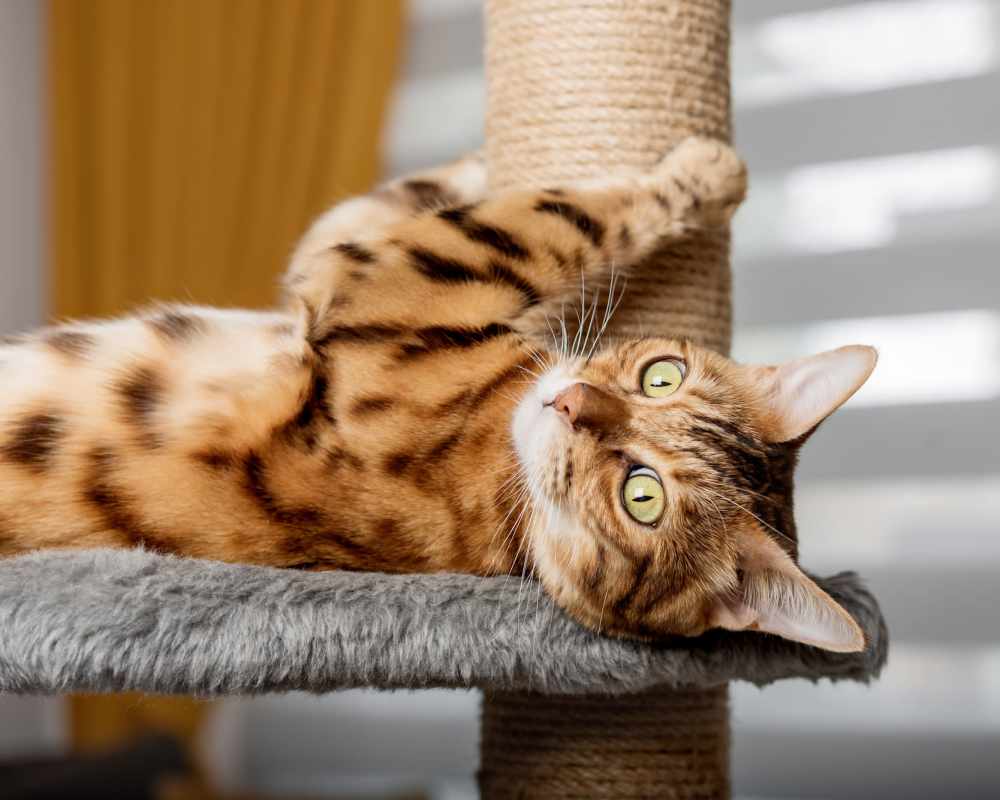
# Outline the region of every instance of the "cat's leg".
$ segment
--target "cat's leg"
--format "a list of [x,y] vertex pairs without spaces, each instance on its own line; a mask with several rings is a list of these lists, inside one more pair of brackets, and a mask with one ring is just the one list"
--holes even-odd
[[746,167],[728,146],[711,140],[690,138],[673,150],[649,174],[590,182],[584,186],[507,192],[473,205],[456,206],[408,217],[386,228],[377,240],[343,242],[314,259],[308,271],[293,275],[289,287],[312,340],[341,336],[385,336],[415,329],[499,330],[498,326],[531,331],[540,313],[556,312],[566,299],[579,297],[581,282],[591,285],[607,280],[613,268],[624,274],[664,243],[685,237],[694,230],[725,226],[746,192]]
[[296,248],[285,281],[294,280],[309,270],[315,258],[321,258],[331,247],[348,242],[359,244],[377,239],[390,227],[416,214],[480,201],[486,195],[487,179],[484,158],[477,151],[448,164],[421,171],[386,182],[365,195],[347,199],[332,207],[315,220]]
[[[581,290],[607,284],[613,273],[623,277],[660,247],[685,238],[698,231],[725,227],[746,194],[747,174],[744,163],[729,146],[715,140],[691,136],[671,151],[650,172],[626,178],[614,177],[545,190],[538,194],[516,193],[489,200],[467,217],[466,226],[493,226],[515,233],[525,253],[530,253],[530,259],[506,258],[506,265],[530,281],[534,291],[533,302],[523,304],[521,318],[527,329],[536,331],[543,316],[560,312],[564,302],[580,302]],[[455,220],[458,212],[446,211],[439,215]]]
[[225,557],[224,541],[235,542],[261,518],[248,501],[246,465],[253,454],[266,454],[274,441],[298,442],[323,424],[326,398],[310,388],[316,383],[315,360],[306,342],[294,334],[294,320],[287,314],[170,306],[149,309],[131,317],[107,321],[70,323],[20,337],[0,350],[0,556],[40,547],[138,545],[212,558]]

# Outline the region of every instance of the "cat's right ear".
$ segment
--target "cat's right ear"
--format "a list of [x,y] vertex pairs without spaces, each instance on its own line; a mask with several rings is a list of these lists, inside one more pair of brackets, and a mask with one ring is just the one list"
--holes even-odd
[[764,419],[762,423],[767,440],[778,443],[790,441],[806,434],[849,399],[865,382],[871,374],[877,362],[877,351],[870,346],[853,345],[796,360],[779,366],[749,367],[751,378],[762,398]]

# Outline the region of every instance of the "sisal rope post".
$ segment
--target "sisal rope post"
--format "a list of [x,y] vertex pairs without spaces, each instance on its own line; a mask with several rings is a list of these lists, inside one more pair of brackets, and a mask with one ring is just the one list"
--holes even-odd
[[482,797],[492,800],[523,798],[607,798],[615,800],[646,798],[719,798],[728,794],[729,738],[727,688],[723,687],[682,691],[666,689],[616,697],[600,696],[550,696],[512,692],[487,692],[483,702],[479,783]]
[[[730,141],[729,46],[729,0],[486,0],[487,87],[486,154],[493,187],[550,185],[649,167],[682,138],[695,133]],[[548,697],[530,693],[486,692],[482,712],[480,787],[483,798],[716,798],[729,796],[729,735],[727,687],[704,690],[666,689],[629,696]],[[633,336],[653,333],[687,339],[726,353],[731,343],[731,308],[728,234],[704,235],[657,255],[629,280],[629,290],[609,330],[612,335]]]

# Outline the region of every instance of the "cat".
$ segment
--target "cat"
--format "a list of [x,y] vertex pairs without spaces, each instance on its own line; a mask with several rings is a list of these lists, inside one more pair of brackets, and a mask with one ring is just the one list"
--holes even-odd
[[875,365],[874,350],[856,345],[780,366],[743,366],[688,342],[657,338],[612,342],[584,351],[538,344],[537,336],[587,284],[608,283],[667,242],[726,225],[746,192],[745,167],[729,146],[693,137],[682,142],[647,174],[487,196],[485,166],[473,156],[337,205],[314,224],[294,253],[285,280],[287,304],[273,313],[162,305],[119,320],[69,323],[3,342],[0,352],[0,556],[63,547],[140,547],[171,554],[288,568],[533,575],[568,614],[593,629],[620,637],[695,636],[711,628],[758,630],[835,651],[860,651],[865,638],[853,619],[797,567],[790,489],[798,448],[813,429],[862,385]]

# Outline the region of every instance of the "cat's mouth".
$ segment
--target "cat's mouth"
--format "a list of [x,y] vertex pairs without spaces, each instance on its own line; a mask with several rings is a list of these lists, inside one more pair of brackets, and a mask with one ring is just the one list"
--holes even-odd
[[556,500],[548,491],[553,463],[559,461],[560,441],[570,432],[553,406],[553,402],[559,394],[578,380],[566,367],[557,366],[546,373],[531,386],[519,403],[512,421],[512,436],[516,454],[527,479],[527,485],[537,503],[555,504]]

